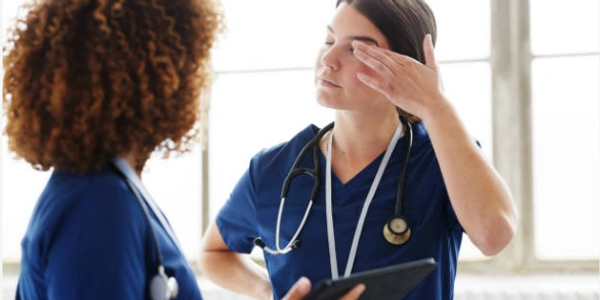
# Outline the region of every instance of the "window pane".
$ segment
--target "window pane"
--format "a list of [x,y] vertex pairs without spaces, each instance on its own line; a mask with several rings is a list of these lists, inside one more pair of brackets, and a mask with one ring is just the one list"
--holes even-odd
[[283,68],[313,68],[317,52],[325,38],[327,24],[332,16],[335,9],[335,0],[308,0],[296,3],[278,0],[259,0],[251,1],[229,0],[222,0],[228,31],[222,36],[218,45],[214,52],[214,66],[217,71],[248,70]]
[[454,60],[484,58],[488,58],[490,51],[490,0],[455,0],[451,1],[443,0],[428,0],[427,2],[433,11],[437,22],[438,36],[439,36],[436,48],[436,53],[438,60]]
[[597,259],[600,251],[600,188],[600,156],[599,139],[600,135],[599,76],[599,56],[589,57],[540,59],[533,62],[533,91],[532,105],[534,198],[536,253],[543,259]]
[[[335,11],[335,0],[313,0],[305,1],[300,5],[292,5],[288,2],[273,0],[243,1],[232,0],[222,0],[228,29],[221,37],[218,47],[214,50],[214,66],[217,71],[250,70],[281,68],[309,68],[313,66],[317,51],[324,39],[327,24]],[[451,60],[485,58],[489,57],[490,33],[490,7],[489,0],[462,0],[456,1],[428,0],[437,18],[439,37],[437,49],[440,60]],[[458,11],[469,11],[468,18],[462,13]]]
[[599,51],[600,21],[600,5],[598,0],[571,0],[567,1],[555,0],[530,0],[531,20],[531,44],[533,55],[536,55],[587,52],[595,52]]
[[489,258],[483,255],[479,249],[471,242],[467,234],[463,234],[463,235],[460,253],[459,254],[459,261],[482,261],[489,260]]
[[2,1],[0,5],[1,5],[2,17],[2,38],[3,36],[2,42],[6,41],[5,40],[6,34],[6,30],[13,25],[18,13],[23,14],[23,10],[19,11],[19,7],[27,1],[23,0],[14,0],[12,1]]
[[[2,217],[2,239],[1,237],[2,257],[3,261],[20,262],[20,243],[25,231],[26,226],[36,200],[43,188],[50,173],[34,171],[32,167],[23,161],[16,161],[13,154],[8,152],[6,142],[6,137],[2,135],[0,151],[2,161],[1,170],[2,174],[1,178],[2,184],[0,187],[1,192],[0,196]],[[18,0],[13,1],[3,1],[0,3],[2,16],[1,21],[0,44],[4,44],[6,40],[6,30],[13,25],[15,17],[17,16],[18,8],[24,1]],[[3,133],[5,121],[2,117],[1,129]],[[4,70],[0,68],[0,74],[3,78]],[[0,89],[2,84],[0,81]]]
[[475,63],[442,64],[441,69],[446,95],[455,106],[470,134],[479,141],[486,156],[491,160],[493,156],[492,131],[491,92],[491,77],[489,64],[484,62],[478,62]]
[[4,261],[19,262],[21,250],[21,240],[25,233],[26,228],[36,202],[44,187],[51,173],[37,171],[23,160],[14,160],[14,153],[9,153],[7,149],[6,137],[2,137],[2,193],[1,197],[2,203],[2,255]]
[[[441,71],[447,96],[455,106],[469,132],[473,138],[479,141],[485,155],[491,160],[493,152],[492,137],[491,91],[491,79],[489,63],[458,63],[456,64],[441,64]],[[479,249],[474,246],[465,233],[463,240],[459,260],[482,260],[486,259]]]
[[[182,157],[166,160],[155,157],[150,160],[142,175],[143,181],[153,198],[159,205],[168,218],[180,241],[182,247],[188,258],[193,259],[198,255],[199,251],[201,216],[200,208],[201,198],[201,170],[199,149]],[[3,260],[8,261],[19,262],[21,253],[20,244],[25,232],[36,202],[52,172],[50,171],[44,172],[36,171],[28,164],[21,160],[17,161],[13,159],[14,155],[6,150],[6,138],[3,138],[2,177],[2,231]]]
[[314,97],[313,71],[272,72],[231,74],[220,74],[213,88],[213,94],[210,106],[209,132],[210,186],[210,211],[212,219],[224,203],[239,178],[248,167],[251,157],[260,150],[289,140],[293,135],[312,123],[322,127],[333,120],[333,112],[318,105]]
[[179,156],[175,156],[168,159],[163,159],[158,156],[150,158],[142,174],[142,180],[152,197],[166,215],[178,238],[183,251],[188,259],[197,259],[200,251],[201,227],[201,194],[202,190],[201,171],[201,160],[200,145],[197,145],[193,151]]

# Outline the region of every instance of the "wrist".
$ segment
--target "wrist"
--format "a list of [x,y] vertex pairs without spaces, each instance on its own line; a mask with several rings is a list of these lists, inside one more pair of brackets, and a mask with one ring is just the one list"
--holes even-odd
[[456,114],[456,110],[450,101],[445,97],[440,95],[439,97],[429,102],[434,104],[428,109],[426,109],[421,117],[421,119],[424,125],[428,128],[434,127],[436,123],[441,122],[449,117],[453,118]]

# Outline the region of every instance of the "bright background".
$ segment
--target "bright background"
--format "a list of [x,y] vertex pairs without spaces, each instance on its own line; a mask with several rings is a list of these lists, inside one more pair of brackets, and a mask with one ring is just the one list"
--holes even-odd
[[[204,144],[188,155],[166,161],[152,158],[143,174],[143,180],[153,196],[166,213],[178,235],[185,253],[192,263],[197,260],[203,224],[214,217],[253,155],[261,149],[285,141],[310,122],[322,126],[332,120],[333,113],[316,105],[313,95],[313,64],[317,50],[324,39],[327,23],[334,10],[334,0],[283,1],[279,0],[222,0],[228,28],[214,51],[214,66],[217,76],[208,106]],[[522,268],[522,253],[531,252],[526,245],[534,245],[533,257],[536,261],[555,262],[558,269],[575,262],[590,261],[597,268],[600,251],[600,183],[599,6],[599,0],[529,0],[530,40],[530,72],[525,77],[528,81],[530,115],[517,111],[503,113],[530,125],[529,158],[524,161],[532,172],[524,175],[532,184],[528,195],[518,202],[534,209],[532,213],[520,216],[531,226],[527,242],[519,242],[500,256]],[[487,156],[492,159],[513,153],[494,153],[494,149],[504,149],[492,143],[505,142],[503,133],[511,123],[493,123],[495,105],[492,81],[495,71],[491,59],[491,19],[495,13],[489,0],[429,0],[430,4],[437,17],[439,38],[436,51],[448,97],[453,101],[472,135],[480,141]],[[15,161],[6,148],[6,138],[2,137],[2,179],[1,183],[2,233],[1,248],[4,267],[18,265],[20,258],[20,241],[37,198],[50,172],[38,172],[22,161]],[[2,41],[22,0],[2,1]],[[465,237],[460,262],[486,262]],[[519,166],[505,165],[503,170]]]

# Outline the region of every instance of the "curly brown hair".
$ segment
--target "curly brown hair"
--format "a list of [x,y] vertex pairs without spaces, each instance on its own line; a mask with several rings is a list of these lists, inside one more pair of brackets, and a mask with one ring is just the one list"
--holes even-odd
[[114,156],[134,153],[136,157],[136,169],[141,170],[152,151],[158,151],[166,155],[173,151],[186,152],[197,139],[201,95],[210,84],[210,51],[218,33],[223,28],[221,11],[217,0],[38,0],[24,6],[28,14],[16,22],[3,49],[4,77],[3,101],[9,149],[38,169],[43,170],[53,169],[80,172],[103,168]]

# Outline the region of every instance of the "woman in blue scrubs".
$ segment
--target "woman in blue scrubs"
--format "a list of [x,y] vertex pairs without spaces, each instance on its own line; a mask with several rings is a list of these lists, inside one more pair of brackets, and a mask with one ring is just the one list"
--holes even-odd
[[[165,1],[130,0],[90,0],[72,1],[44,0],[30,3],[26,13],[13,28],[4,58],[4,108],[9,149],[39,170],[52,170],[52,174],[37,202],[22,242],[22,256],[16,299],[176,299],[202,299],[195,274],[185,258],[167,221],[140,183],[140,173],[152,151],[183,152],[191,145],[192,129],[197,122],[198,98],[208,83],[208,61],[211,47],[221,26],[220,12],[212,1],[171,0]],[[151,289],[162,289],[157,297]],[[138,200],[133,189],[143,197]],[[158,283],[150,284],[155,277]]]
[[[4,89],[3,100],[9,149],[37,169],[52,170],[52,174],[37,203],[22,243],[22,257],[16,299],[55,299],[59,300],[106,299],[202,299],[196,276],[179,247],[177,239],[163,213],[152,200],[140,180],[141,172],[150,154],[155,150],[164,153],[187,151],[194,138],[193,128],[197,125],[200,95],[209,82],[208,60],[211,47],[221,26],[221,17],[215,2],[208,0],[91,0],[71,1],[47,0],[30,4],[26,15],[14,28],[4,56]],[[300,299],[311,289],[308,280],[302,278],[285,299]],[[357,288],[344,299],[355,300],[361,290]]]
[[[432,11],[423,0],[338,0],[336,11],[326,29],[327,33],[315,64],[316,99],[320,105],[336,110],[334,128],[320,136],[315,125],[310,125],[287,141],[256,154],[203,239],[202,269],[209,278],[221,286],[261,299],[280,298],[299,276],[305,275],[314,283],[327,278],[341,278],[357,272],[432,257],[438,264],[437,268],[414,288],[405,299],[452,299],[459,251],[464,231],[484,255],[495,255],[504,249],[513,237],[516,226],[516,214],[510,190],[468,133],[451,102],[444,93],[434,51],[436,24]],[[309,150],[297,167],[312,169],[317,159],[320,188],[304,223],[303,222],[315,180],[304,174],[293,180],[281,211],[283,183],[302,150],[316,136],[316,156]],[[257,244],[264,249],[266,270],[251,262],[247,256]],[[402,191],[401,209],[397,209],[397,192]]]

